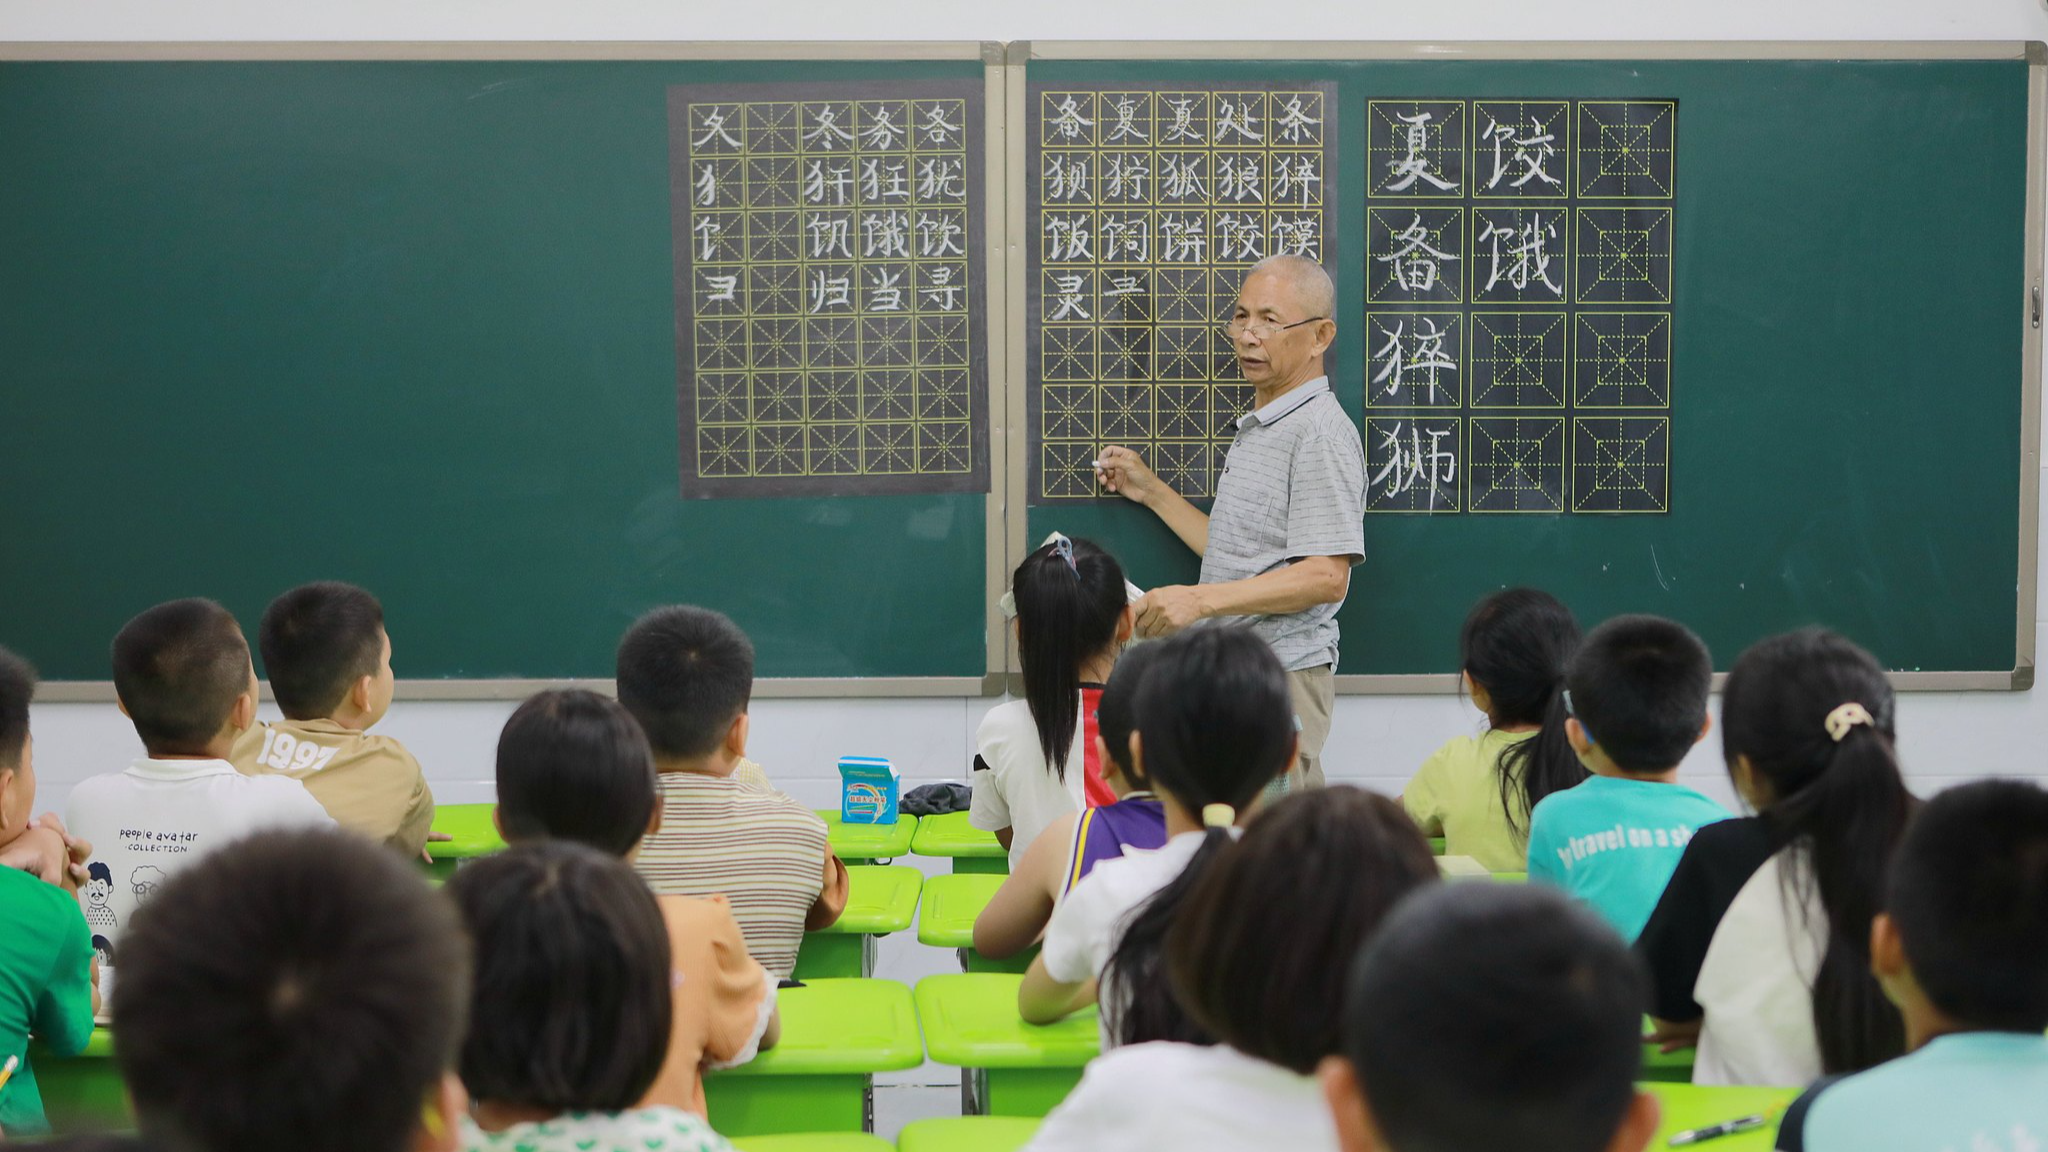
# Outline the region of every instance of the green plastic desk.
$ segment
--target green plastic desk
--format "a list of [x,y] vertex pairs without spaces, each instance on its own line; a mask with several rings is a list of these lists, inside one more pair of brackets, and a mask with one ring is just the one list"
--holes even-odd
[[815,1133],[756,1136],[742,1138],[733,1142],[739,1152],[894,1152],[896,1146],[881,1138],[861,1133]]
[[839,920],[829,928],[805,935],[793,976],[799,980],[866,977],[872,974],[876,937],[910,929],[917,911],[924,874],[913,868],[899,865],[849,865],[849,900]]
[[[1644,1049],[1644,1066],[1640,1077],[1645,1081],[1658,1083],[1691,1084],[1697,1050],[1689,1046],[1670,1053],[1660,1053],[1655,1044],[1645,1044]],[[1644,1029],[1646,1036],[1654,1029],[1654,1023],[1647,1015],[1644,1019]]]
[[920,818],[912,843],[912,852],[922,856],[951,858],[953,872],[1006,874],[1008,870],[1008,854],[992,833],[972,827],[966,811]]
[[732,1137],[793,1133],[862,1132],[872,1128],[872,1073],[917,1067],[925,1060],[911,990],[896,981],[865,979],[827,979],[779,991],[782,1032],[779,1044],[747,1065],[708,1074],[705,1085],[710,1123],[719,1133]]
[[909,1123],[899,1133],[897,1152],[1017,1152],[1027,1144],[1040,1126],[1040,1120],[1031,1118],[991,1116],[933,1118]]
[[973,930],[975,921],[1004,881],[1005,876],[983,873],[957,873],[929,878],[924,885],[918,916],[918,941],[926,945],[957,950],[964,969],[970,972],[1024,972],[1039,949],[1034,946],[1015,956],[1000,960],[985,957],[973,950]]
[[888,860],[910,854],[914,835],[920,822],[916,816],[901,813],[894,824],[844,824],[837,809],[815,810],[827,825],[829,846],[840,859],[846,862]]
[[1528,879],[1527,871],[1518,871],[1516,872],[1502,872],[1492,873],[1491,877],[1495,882],[1508,883],[1526,883]]
[[430,875],[445,881],[463,861],[491,855],[507,847],[494,824],[495,804],[436,805],[432,831],[451,835],[450,841],[430,841],[427,848],[434,862],[422,865]]
[[963,1068],[963,1109],[964,1113],[1038,1118],[1050,1111],[1077,1084],[1085,1064],[1100,1051],[1097,1013],[1092,1009],[1045,1027],[1026,1023],[1017,1014],[1017,996],[1022,977],[1014,974],[965,973],[928,976],[917,983],[916,1002],[927,1050],[934,1061]]
[[1697,1086],[1689,1084],[1648,1083],[1643,1086],[1658,1097],[1663,1108],[1663,1118],[1658,1133],[1649,1146],[1653,1149],[1667,1149],[1672,1134],[1761,1113],[1770,1119],[1762,1128],[1715,1139],[1702,1147],[1718,1152],[1767,1152],[1775,1145],[1778,1123],[1786,1107],[1797,1097],[1800,1089],[1738,1086]]
[[29,1055],[37,1078],[47,1117],[56,1136],[133,1131],[135,1124],[123,1083],[113,1057],[112,1032],[103,1026],[95,1030],[82,1053],[69,1057],[56,1057],[32,1042]]

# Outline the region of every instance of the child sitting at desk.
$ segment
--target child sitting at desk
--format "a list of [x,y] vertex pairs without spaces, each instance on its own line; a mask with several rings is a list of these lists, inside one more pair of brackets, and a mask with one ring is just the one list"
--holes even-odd
[[1459,638],[1461,676],[1474,704],[1487,716],[1487,730],[1478,737],[1456,737],[1427,759],[1403,791],[1402,802],[1426,836],[1443,836],[1448,855],[1473,857],[1490,872],[1520,872],[1526,868],[1529,812],[1547,796],[1578,784],[1588,775],[1567,741],[1562,695],[1566,666],[1581,638],[1571,610],[1548,593],[1519,587],[1487,596],[1468,615]]
[[[657,776],[644,734],[619,703],[585,690],[546,690],[526,700],[507,722],[497,747],[495,821],[509,844],[552,838],[575,841],[631,861],[638,855],[644,838],[660,829]],[[659,896],[675,972],[668,1059],[643,1101],[705,1114],[702,1071],[746,1063],[777,1040],[776,980],[748,954],[744,937],[722,897]]]
[[393,697],[392,647],[381,605],[368,591],[344,582],[318,582],[293,589],[277,597],[266,609],[259,628],[259,642],[274,697],[285,718],[278,723],[253,725],[237,741],[228,759],[247,776],[280,775],[299,780],[341,826],[387,844],[408,857],[419,857],[427,841],[434,816],[434,799],[417,760],[394,738],[367,732],[385,717]]
[[2048,1147],[2048,931],[2048,791],[2026,780],[1986,780],[1945,790],[1918,812],[1893,861],[1884,909],[1873,922],[1872,965],[1888,996],[1902,1011],[1911,1053],[1860,1075],[1822,1082],[1786,1112],[1777,1147],[1792,1152],[1917,1152],[1927,1149],[2036,1149]]
[[471,1097],[470,1115],[462,1124],[462,1146],[470,1152],[732,1152],[731,1146],[697,1114],[665,1106],[641,1106],[670,1051],[673,974],[666,927],[653,895],[623,861],[578,843],[543,840],[515,846],[461,868],[447,884],[476,948],[470,1030],[461,1048],[460,1073]]
[[745,634],[724,615],[695,606],[654,609],[634,624],[619,644],[616,669],[618,699],[645,732],[655,760],[662,802],[660,827],[647,837],[635,866],[655,891],[666,895],[725,896],[745,936],[751,955],[780,980],[792,974],[804,932],[831,926],[843,911],[849,895],[849,875],[828,844],[826,826],[816,813],[784,794],[734,778],[747,747],[755,652]]
[[1145,782],[1130,771],[1132,735],[1136,730],[1134,702],[1145,672],[1158,657],[1159,645],[1139,645],[1123,653],[1100,696],[1097,711],[1096,755],[1103,780],[1118,798],[1115,803],[1068,813],[1053,821],[1031,845],[975,922],[974,947],[981,954],[998,960],[1017,954],[1038,940],[1060,899],[1100,864],[1129,852],[1161,848],[1166,839],[1164,809]]
[[990,709],[977,729],[969,823],[994,834],[1007,851],[1012,873],[1020,869],[1026,851],[1056,819],[1078,809],[1113,803],[1116,797],[1101,775],[1093,724],[1103,685],[1133,627],[1123,571],[1114,558],[1093,543],[1058,535],[1025,558],[1014,574],[1011,593],[1026,698]]
[[[13,1056],[20,1064],[0,1089],[0,1132],[15,1137],[42,1135],[49,1130],[26,1043],[31,1032],[56,1055],[69,1056],[83,1049],[91,1035],[99,996],[89,930],[73,890],[11,867],[0,868],[0,1066]],[[29,722],[36,677],[27,663],[0,648],[0,843],[11,842],[33,827],[57,838],[56,851],[66,854],[61,835],[31,820],[36,788]],[[57,879],[68,882],[70,874],[60,866]]]

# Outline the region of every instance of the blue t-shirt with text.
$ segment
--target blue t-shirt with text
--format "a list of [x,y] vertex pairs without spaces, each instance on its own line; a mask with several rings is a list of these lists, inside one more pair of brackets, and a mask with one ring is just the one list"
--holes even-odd
[[1587,903],[1631,942],[1641,933],[1697,828],[1730,817],[1718,802],[1685,785],[1596,775],[1569,789],[1543,798],[1532,812],[1528,862],[1529,880],[1551,883]]

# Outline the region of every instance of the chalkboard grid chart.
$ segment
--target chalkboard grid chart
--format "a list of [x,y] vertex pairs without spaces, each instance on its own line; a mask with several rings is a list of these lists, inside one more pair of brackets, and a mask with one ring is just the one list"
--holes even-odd
[[987,487],[982,86],[969,80],[879,83],[674,86],[669,92],[683,494],[690,497],[773,496],[983,491]]
[[1365,439],[1370,513],[1668,513],[1670,509],[1673,283],[1677,102],[1672,100],[1367,100]]
[[1249,266],[1270,255],[1292,253],[1329,261],[1336,129],[1334,86],[1317,84],[1032,84],[1027,87],[1027,411],[1034,452],[1028,477],[1031,504],[1099,497],[1092,461],[1105,443],[1135,448],[1170,486],[1189,498],[1209,498],[1236,425],[1252,398],[1221,329]]

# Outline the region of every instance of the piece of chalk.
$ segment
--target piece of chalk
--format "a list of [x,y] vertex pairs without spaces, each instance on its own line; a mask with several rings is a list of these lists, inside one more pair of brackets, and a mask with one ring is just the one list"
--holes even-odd
[[1109,466],[1106,462],[1100,459],[1091,460],[1091,465],[1097,469],[1103,469]]

